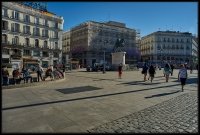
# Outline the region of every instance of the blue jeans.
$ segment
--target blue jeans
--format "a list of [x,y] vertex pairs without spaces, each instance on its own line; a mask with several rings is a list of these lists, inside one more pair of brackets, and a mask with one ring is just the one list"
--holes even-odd
[[9,85],[9,78],[7,77],[3,77],[3,85]]

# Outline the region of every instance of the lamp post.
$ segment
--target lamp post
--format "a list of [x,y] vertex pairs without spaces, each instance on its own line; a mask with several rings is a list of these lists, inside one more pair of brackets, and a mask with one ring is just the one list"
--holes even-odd
[[163,49],[161,47],[159,50],[161,58],[161,66],[162,64],[162,55]]
[[105,39],[104,44],[103,50],[104,54],[103,67],[103,75],[105,72],[105,45],[107,42]]

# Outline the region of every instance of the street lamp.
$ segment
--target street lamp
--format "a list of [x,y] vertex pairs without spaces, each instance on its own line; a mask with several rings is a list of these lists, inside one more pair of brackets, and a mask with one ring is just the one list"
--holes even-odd
[[105,72],[105,45],[107,42],[107,40],[105,40],[104,43],[104,47],[102,48],[104,53],[103,68],[103,75]]
[[160,64],[162,64],[162,54],[163,50],[164,49],[160,48],[158,50],[160,53],[161,59]]

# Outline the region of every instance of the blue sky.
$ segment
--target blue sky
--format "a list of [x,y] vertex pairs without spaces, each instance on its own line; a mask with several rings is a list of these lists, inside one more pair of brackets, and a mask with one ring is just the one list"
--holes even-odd
[[59,16],[64,16],[64,31],[68,30],[72,27],[89,20],[105,22],[110,20],[125,23],[128,28],[139,29],[142,37],[156,31],[161,30],[171,30],[185,32],[190,32],[197,35],[198,28],[197,30],[198,16],[197,12],[198,10],[198,2],[47,2],[47,7],[48,11],[52,12]]

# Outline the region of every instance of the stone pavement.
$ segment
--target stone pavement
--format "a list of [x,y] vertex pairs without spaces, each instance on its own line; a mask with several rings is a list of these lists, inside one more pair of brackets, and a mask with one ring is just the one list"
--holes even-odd
[[179,96],[150,107],[140,111],[132,114],[104,124],[88,131],[88,132],[93,133],[147,133],[198,133],[198,119],[197,114],[198,116],[197,103],[197,95],[193,93],[186,93],[184,94]]
[[17,132],[42,133],[73,133],[104,132],[131,132],[135,133],[146,132],[190,132],[194,133],[197,132],[197,118],[198,114],[197,109],[197,73],[195,70],[193,74],[189,74],[188,84],[185,87],[185,92],[178,91],[181,89],[180,82],[177,81],[177,76],[178,70],[175,69],[174,76],[170,76],[170,81],[166,83],[161,70],[157,70],[155,78],[151,84],[150,81],[143,82],[143,76],[141,75],[141,71],[131,71],[123,72],[122,80],[117,78],[117,72],[106,72],[106,74],[102,74],[102,72],[85,72],[80,70],[66,73],[66,80],[57,82],[47,83],[49,84],[24,88],[6,89],[2,89],[2,133],[9,133]]

